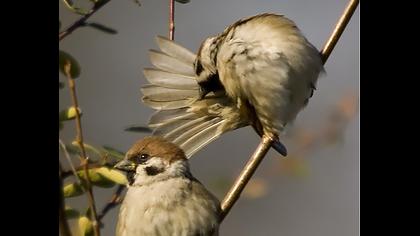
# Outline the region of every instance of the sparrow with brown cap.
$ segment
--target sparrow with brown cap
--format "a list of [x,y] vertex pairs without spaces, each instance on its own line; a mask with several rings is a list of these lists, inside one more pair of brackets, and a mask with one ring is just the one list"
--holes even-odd
[[191,173],[188,162],[184,153],[178,146],[160,137],[151,136],[140,140],[131,147],[123,160],[116,164],[115,168],[126,171],[129,182],[126,195],[120,209],[116,232],[116,236],[209,236],[218,235],[219,226],[220,204],[217,198],[210,193]]

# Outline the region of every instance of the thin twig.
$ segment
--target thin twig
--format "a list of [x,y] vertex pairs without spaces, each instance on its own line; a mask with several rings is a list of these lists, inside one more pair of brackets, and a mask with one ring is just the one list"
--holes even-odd
[[321,55],[323,63],[325,64],[327,60],[338,41],[343,32],[351,18],[357,7],[359,3],[359,0],[350,0],[342,15],[336,25],[330,37],[327,41],[322,51],[321,50]]
[[78,101],[76,93],[75,82],[70,73],[71,66],[70,62],[67,61],[64,67],[65,73],[68,79],[69,87],[73,104],[75,108],[76,114],[76,129],[77,135],[76,140],[81,150],[81,154],[80,158],[81,164],[84,168],[84,173],[86,177],[86,184],[88,200],[91,211],[91,218],[94,230],[96,236],[100,236],[100,231],[98,222],[96,209],[95,202],[88,170],[88,157],[87,157],[83,142],[83,135],[80,116],[80,112],[78,108]]
[[126,186],[122,185],[118,185],[117,189],[116,190],[112,196],[110,200],[105,206],[102,210],[98,217],[98,220],[101,221],[104,216],[108,213],[108,211],[115,207],[122,202],[122,200],[121,195]]
[[[239,198],[241,193],[259,165],[271,146],[272,140],[263,134],[261,142],[254,153],[249,160],[227,194],[222,202],[221,207],[222,210],[220,222],[224,219]],[[343,14],[338,22],[336,27],[325,45],[324,49],[320,52],[324,65],[335,46],[357,6],[359,2],[358,0],[350,0],[350,1]]]
[[174,40],[175,26],[174,15],[175,8],[175,4],[174,0],[169,0],[169,38],[170,40]]
[[102,7],[111,0],[103,0],[96,3],[95,3],[91,10],[85,15],[71,25],[66,29],[63,31],[59,33],[59,41],[60,41],[70,34],[75,30],[80,27],[84,25],[87,19],[90,17]]
[[76,169],[73,164],[71,160],[70,156],[65,145],[62,141],[63,140],[59,139],[59,143],[61,148],[62,149],[65,156],[70,166],[71,170],[72,171],[65,171],[61,170],[61,176],[63,179],[71,175],[72,174],[75,176],[77,181],[79,185],[83,186],[79,177],[77,174]]
[[60,231],[62,236],[71,236],[71,232],[68,223],[65,213],[65,205],[63,191],[62,171],[61,163],[59,161],[59,225]]

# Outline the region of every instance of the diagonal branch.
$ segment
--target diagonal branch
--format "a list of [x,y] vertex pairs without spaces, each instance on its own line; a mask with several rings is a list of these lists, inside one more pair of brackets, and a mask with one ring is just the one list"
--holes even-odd
[[75,22],[73,24],[63,31],[59,33],[59,41],[60,41],[70,34],[75,30],[80,27],[84,25],[87,19],[89,18],[102,7],[111,0],[103,0],[101,1],[97,1],[94,5],[92,9],[85,15]]
[[78,108],[78,101],[76,93],[75,82],[70,73],[71,65],[69,61],[67,61],[64,67],[65,73],[68,79],[69,87],[73,104],[75,108],[76,114],[76,130],[77,134],[76,141],[80,147],[81,151],[80,161],[83,167],[86,178],[86,184],[88,200],[91,214],[92,223],[94,227],[94,231],[96,236],[100,236],[99,223],[98,225],[97,215],[94,197],[93,195],[91,182],[89,177],[88,168],[88,159],[85,148],[83,142],[83,135],[80,116],[80,112]]
[[[240,174],[237,178],[229,191],[226,195],[222,202],[221,207],[222,211],[221,215],[220,222],[224,220],[224,219],[238,199],[239,199],[240,195],[257,168],[273,143],[272,139],[263,134],[262,140],[256,150],[247,163]],[[350,0],[349,4],[344,11],[335,28],[332,34],[325,45],[323,50],[321,51],[321,55],[324,65],[327,60],[349,21],[355,10],[360,0]]]
[[322,51],[321,50],[321,55],[323,63],[325,64],[327,60],[338,41],[343,32],[351,18],[357,7],[359,3],[359,0],[350,0],[342,15],[336,25],[330,37],[327,41]]

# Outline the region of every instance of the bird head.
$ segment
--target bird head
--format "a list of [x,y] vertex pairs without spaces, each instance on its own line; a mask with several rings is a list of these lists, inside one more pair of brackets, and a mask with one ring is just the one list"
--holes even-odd
[[143,185],[164,180],[171,178],[189,175],[189,167],[188,162],[182,149],[181,149],[176,145],[160,137],[152,136],[150,137],[146,137],[136,142],[129,150],[126,154],[124,159],[116,164],[114,167],[119,170],[127,172],[127,176],[130,186],[135,185]]

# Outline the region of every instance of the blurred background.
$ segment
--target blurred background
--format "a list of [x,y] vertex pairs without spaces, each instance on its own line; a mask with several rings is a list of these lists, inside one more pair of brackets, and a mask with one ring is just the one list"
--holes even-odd
[[[237,235],[338,236],[353,236],[359,234],[359,10],[357,9],[325,66],[326,74],[319,79],[317,88],[306,109],[301,112],[294,124],[289,127],[283,140],[289,151],[288,158],[282,158],[273,151],[269,152],[240,199],[222,224],[219,235]],[[95,146],[107,145],[125,152],[133,142],[148,134],[127,132],[123,129],[132,124],[146,124],[153,111],[141,103],[140,87],[147,82],[142,73],[142,68],[151,66],[148,57],[148,50],[157,48],[154,40],[156,35],[168,36],[168,0],[140,0],[141,7],[132,0],[114,0],[107,4],[90,18],[89,22],[97,22],[117,30],[118,34],[106,34],[92,28],[82,27],[60,42],[59,47],[73,56],[80,63],[81,73],[76,81],[79,104],[83,112],[82,121],[85,142]],[[295,0],[282,1],[256,0],[193,0],[186,4],[176,3],[175,16],[175,41],[195,52],[206,37],[219,33],[228,25],[243,17],[268,12],[283,14],[294,21],[307,37],[317,48],[321,49],[347,4],[347,0],[319,0],[315,1]],[[259,136],[250,128],[243,128],[223,136],[195,155],[190,161],[193,174],[222,200],[229,187],[259,143]],[[114,235],[118,210],[117,206],[104,217],[102,235]],[[67,9],[61,0],[58,11],[63,30],[80,17]],[[99,211],[110,198],[114,189],[94,188],[97,205]],[[66,122],[59,136],[66,143],[71,143],[76,136],[74,122]],[[60,73],[60,82],[66,83],[65,88],[60,90],[60,111],[72,105],[65,77]],[[85,195],[66,199],[66,204],[82,211],[87,207]],[[88,1],[72,1],[80,6],[89,6]],[[77,235],[76,221],[72,220],[70,224]],[[60,156],[60,160],[67,169],[66,159]],[[72,182],[70,177],[65,183]],[[75,158],[74,163],[80,162]]]

